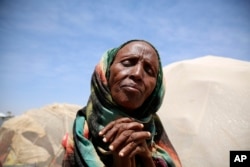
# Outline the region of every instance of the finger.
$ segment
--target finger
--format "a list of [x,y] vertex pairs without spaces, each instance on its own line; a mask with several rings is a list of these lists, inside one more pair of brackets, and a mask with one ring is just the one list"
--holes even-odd
[[119,152],[119,156],[123,157],[130,156],[131,152],[136,149],[139,143],[137,141],[133,141],[131,142],[127,145]]
[[145,147],[138,145],[140,146],[138,146],[132,150],[129,154],[126,154],[130,157],[129,158],[135,157],[133,156],[140,154],[144,154],[146,151]]
[[136,132],[135,132],[129,136],[129,140],[128,138],[127,143],[134,141],[140,141],[143,140],[141,141],[148,139],[150,139],[151,135],[151,133],[147,131],[138,131]]
[[137,142],[139,141],[135,141],[131,142],[124,148],[119,152],[119,156],[122,157],[127,157],[131,158],[138,154],[143,154],[141,153],[145,152],[146,149],[142,146],[141,145],[143,141]]
[[[111,138],[112,139],[114,139],[118,137],[122,133],[127,130],[140,131],[143,129],[143,124],[136,122],[132,122],[128,123],[118,123],[114,125],[112,129],[111,129],[105,134],[104,141],[108,142],[108,141],[112,142]],[[128,132],[127,132],[123,135],[121,136],[126,137]]]
[[122,146],[127,144],[126,140],[127,141],[132,134],[133,134],[134,130],[126,130],[124,131],[118,136],[113,140],[109,147],[110,150],[119,152],[119,148],[124,147]]
[[126,131],[125,131],[111,143],[110,148],[111,150],[115,150],[117,151],[122,145],[123,147],[121,151],[122,152],[124,152],[126,154],[132,151],[132,150],[137,146],[133,144],[140,143],[151,137],[151,134],[149,132],[143,131],[137,132],[129,130],[128,130]]
[[151,157],[152,155],[152,153],[149,148],[145,140],[144,142],[143,142],[139,144],[138,144],[136,148],[132,150],[133,151],[128,154],[129,158],[131,158],[135,156],[136,155],[138,155],[142,157]]
[[125,122],[131,122],[132,120],[133,119],[126,117],[122,117],[124,118],[121,118],[111,122],[102,129],[99,133],[100,136],[102,136],[108,132],[115,124]]
[[149,149],[147,144],[145,140],[144,141],[136,142],[131,142],[130,145],[131,151],[129,152],[125,152],[121,151],[119,152],[119,156],[123,157],[127,157],[128,156],[130,158],[135,157],[133,156],[138,155],[144,157],[150,157],[152,153],[151,153],[150,149]]
[[112,141],[117,135],[117,134],[119,130],[119,129],[123,129],[125,125],[120,123],[121,124],[115,124],[105,135],[104,133],[103,141],[106,142]]

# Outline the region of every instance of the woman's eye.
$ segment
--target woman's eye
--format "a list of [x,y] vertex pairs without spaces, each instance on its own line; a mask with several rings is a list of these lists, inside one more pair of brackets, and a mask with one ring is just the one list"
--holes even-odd
[[129,66],[131,63],[127,60],[126,60],[121,63],[125,66]]
[[122,64],[127,67],[132,66],[136,64],[136,61],[132,59],[128,59],[130,60],[126,60],[122,61]]
[[145,65],[144,69],[146,72],[147,73],[151,76],[155,76],[155,73],[151,66],[152,65]]

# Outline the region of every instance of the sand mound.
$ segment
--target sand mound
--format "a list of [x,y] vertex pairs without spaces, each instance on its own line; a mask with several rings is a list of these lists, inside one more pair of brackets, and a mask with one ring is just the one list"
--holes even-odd
[[77,111],[80,107],[76,105],[64,104],[53,104],[37,109],[33,109],[26,112],[20,116],[12,118],[7,121],[1,126],[0,131],[0,166],[16,166],[21,167],[34,166],[38,167],[61,166],[64,153],[64,150],[61,145],[62,137],[68,132],[72,129],[72,124],[75,117]]

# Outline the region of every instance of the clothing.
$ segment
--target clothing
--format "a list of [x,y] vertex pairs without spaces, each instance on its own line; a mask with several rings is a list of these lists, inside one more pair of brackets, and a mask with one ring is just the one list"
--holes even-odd
[[[139,122],[144,123],[144,129],[152,134],[152,138],[147,141],[148,145],[152,146],[154,150],[152,154],[152,158],[157,166],[166,166],[175,167],[174,163],[168,152],[166,150],[171,144],[168,139],[163,127],[156,113],[160,106],[165,92],[162,69],[159,56],[158,54],[159,64],[159,68],[156,86],[152,93],[143,104],[143,105],[134,112],[138,114],[132,116],[123,111],[124,109],[115,103],[112,98],[108,87],[109,69],[114,59],[117,52],[123,45],[121,47],[108,50],[103,56],[100,62],[96,67],[91,80],[91,94],[87,106],[78,111],[74,124],[73,131],[73,141],[65,144],[64,145],[66,149],[66,154],[64,164],[66,166],[76,166],[83,167],[81,166],[94,167],[106,166],[108,167],[112,165],[112,156],[108,148],[108,143],[104,143],[98,133],[103,128],[110,122],[121,117],[132,117]],[[137,166],[141,166],[142,162],[138,159],[136,159]]]

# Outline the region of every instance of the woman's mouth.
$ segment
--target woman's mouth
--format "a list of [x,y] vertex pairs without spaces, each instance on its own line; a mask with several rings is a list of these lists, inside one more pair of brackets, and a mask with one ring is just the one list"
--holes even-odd
[[120,87],[126,91],[126,92],[137,93],[142,93],[141,87],[140,89],[137,85],[133,84],[127,84],[129,85],[124,85]]

